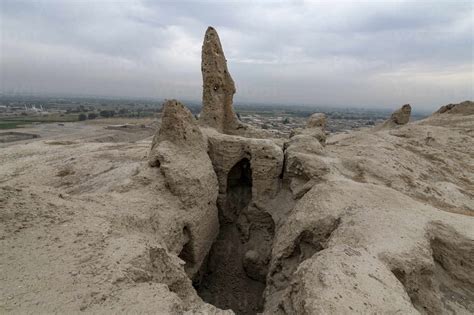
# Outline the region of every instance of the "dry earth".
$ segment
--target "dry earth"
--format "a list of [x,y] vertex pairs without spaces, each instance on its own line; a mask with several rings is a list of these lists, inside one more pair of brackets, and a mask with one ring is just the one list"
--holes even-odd
[[[328,174],[299,199],[278,204],[274,209],[293,207],[284,214],[273,213],[277,227],[272,247],[272,261],[265,294],[267,304],[265,310],[286,313],[343,313],[347,312],[410,313],[472,313],[474,309],[474,146],[473,137],[474,115],[440,115],[397,128],[378,131],[366,130],[329,137],[323,153],[313,156],[327,164]],[[65,127],[74,131],[60,136],[54,131],[63,128],[53,125],[39,126],[27,132],[39,134],[46,129],[41,138],[4,144],[0,151],[0,281],[0,311],[13,313],[94,311],[180,313],[185,311],[214,310],[202,302],[195,292],[179,258],[182,212],[187,211],[167,187],[165,178],[158,168],[149,168],[147,161],[152,137],[142,133],[131,137],[127,132],[76,123]]]

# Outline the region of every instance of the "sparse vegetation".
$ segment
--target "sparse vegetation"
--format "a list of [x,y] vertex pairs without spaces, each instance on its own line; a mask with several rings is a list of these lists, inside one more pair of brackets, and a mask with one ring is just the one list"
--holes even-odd
[[43,123],[66,122],[71,122],[78,121],[78,116],[80,115],[74,114],[64,114],[66,115],[52,114],[54,115],[32,116],[27,116],[5,117],[0,117],[0,129],[12,129],[24,127],[34,123]]

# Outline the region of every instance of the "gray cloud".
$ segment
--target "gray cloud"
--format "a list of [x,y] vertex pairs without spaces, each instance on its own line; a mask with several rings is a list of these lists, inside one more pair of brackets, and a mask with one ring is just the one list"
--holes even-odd
[[90,95],[200,99],[200,50],[204,31],[209,24],[215,26],[219,32],[237,88],[236,101],[346,106],[393,107],[408,102],[421,109],[431,109],[445,103],[473,99],[474,74],[473,69],[473,4],[467,1],[385,1],[381,2],[313,1],[180,1],[145,1],[133,0],[65,1],[53,0],[21,1],[3,0],[1,4],[0,18],[1,28],[1,92],[81,94]]

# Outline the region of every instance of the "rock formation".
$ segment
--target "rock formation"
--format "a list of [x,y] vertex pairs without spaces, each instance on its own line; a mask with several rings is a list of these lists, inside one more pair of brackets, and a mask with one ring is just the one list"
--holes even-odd
[[391,121],[398,125],[404,125],[408,123],[410,119],[411,111],[411,106],[408,104],[404,104],[401,108],[397,110],[391,115],[390,120]]
[[180,103],[175,100],[168,100],[163,106],[161,128],[154,138],[149,156],[149,165],[158,166],[163,174],[172,193],[179,197],[186,212],[185,224],[183,228],[183,248],[180,255],[186,263],[186,270],[191,277],[197,272],[210,249],[219,229],[216,204],[217,194],[217,179],[210,160],[206,152],[206,144],[202,134],[191,112]]
[[[196,291],[203,300],[221,309],[230,309],[239,314],[301,314],[358,312],[363,313],[442,313],[448,310],[473,311],[474,285],[467,275],[474,270],[472,233],[462,214],[474,211],[474,205],[460,187],[471,179],[460,180],[462,170],[469,166],[451,165],[451,173],[438,173],[426,152],[421,152],[420,158],[413,157],[423,145],[433,150],[448,140],[431,136],[431,131],[418,133],[411,130],[414,126],[423,131],[423,124],[409,124],[411,108],[408,104],[395,111],[385,123],[372,129],[349,135],[338,135],[326,145],[326,116],[318,112],[310,116],[305,128],[294,130],[288,139],[284,140],[265,135],[239,123],[232,108],[232,98],[235,90],[216,31],[209,27],[204,40],[202,68],[204,81],[203,104],[199,128],[192,116],[181,104],[171,101],[165,104],[161,132],[154,138],[149,165],[159,165],[170,189],[182,202],[186,212],[195,214],[183,230],[185,244],[179,257],[185,261],[187,274],[192,278]],[[432,186],[440,177],[450,182],[445,188]],[[462,232],[435,221],[448,219]],[[466,106],[450,106],[440,112],[465,110]],[[448,212],[461,213],[460,217],[449,217],[436,207]],[[459,191],[454,198],[446,197],[455,191]],[[429,144],[421,134],[430,135]],[[435,194],[444,195],[441,202]],[[212,218],[207,223],[204,215]],[[461,261],[450,257],[461,257]]]
[[464,101],[464,102],[457,104],[450,104],[442,106],[441,106],[439,110],[434,113],[438,114],[448,113],[453,114],[451,113],[467,115],[474,114],[474,102],[470,101]]
[[[262,297],[271,254],[271,246],[275,230],[275,224],[271,214],[271,207],[269,201],[278,194],[284,158],[282,148],[270,139],[258,139],[220,133],[213,129],[203,128],[203,132],[208,140],[208,153],[213,165],[219,184],[219,195],[217,203],[219,211],[220,233],[209,254],[207,266],[203,266],[202,277],[196,280],[198,291],[203,299],[223,309],[230,308],[239,313],[254,312],[261,311],[263,306]],[[246,305],[242,305],[242,300],[248,301]]]
[[200,120],[203,125],[211,127],[221,132],[238,129],[240,124],[233,109],[233,96],[235,92],[235,87],[234,82],[227,68],[227,62],[220,41],[218,34],[214,28],[209,27],[206,32],[202,49],[202,62],[201,67],[203,82],[202,111],[200,115]]
[[202,58],[201,69],[203,81],[202,109],[200,114],[199,121],[200,125],[204,127],[209,127],[214,129],[221,133],[241,136],[253,138],[272,138],[275,136],[271,131],[255,128],[239,121],[233,107],[233,96],[236,91],[234,82],[227,67],[227,63],[218,34],[214,28],[210,27],[206,31],[202,48]]
[[285,145],[285,167],[283,179],[287,182],[294,198],[299,199],[316,183],[322,180],[328,172],[327,164],[317,156],[323,153],[323,146],[326,140],[325,128],[326,124],[326,116],[321,113],[316,113],[311,115],[307,122],[306,128],[296,130],[290,135],[290,139]]
[[322,113],[315,113],[311,115],[307,122],[306,127],[307,128],[311,128],[318,127],[324,130],[326,127],[327,122],[326,115]]
[[326,140],[326,135],[325,131],[327,120],[325,114],[321,113],[315,113],[310,116],[308,120],[305,128],[297,128],[291,131],[290,135],[290,139],[297,135],[299,135],[307,137],[311,137],[315,139],[321,143],[324,144]]
[[187,108],[182,104],[175,100],[170,100],[163,103],[162,114],[162,122],[161,127],[154,137],[152,142],[151,151],[149,157],[149,162],[150,166],[160,166],[161,160],[163,157],[158,154],[162,151],[157,147],[163,142],[174,145],[186,151],[194,152],[206,147],[206,145],[201,132],[193,116]]
[[[270,202],[279,194],[284,161],[283,144],[280,139],[258,139],[250,136],[265,134],[238,122],[232,106],[232,98],[235,91],[234,83],[227,69],[226,62],[217,33],[213,28],[209,28],[205,36],[202,55],[203,91],[203,107],[199,122],[203,128],[199,128],[189,111],[176,101],[169,101],[164,104],[161,129],[154,138],[149,156],[149,165],[160,167],[171,191],[180,198],[189,213],[194,213],[194,223],[190,221],[183,229],[183,234],[188,236],[180,256],[186,263],[186,270],[195,283],[197,289],[202,298],[222,308],[230,308],[242,312],[262,310],[263,304],[262,296],[271,255],[271,246],[275,230],[274,208]],[[218,210],[219,224],[212,219],[204,224],[202,215],[208,214],[213,218],[216,205]],[[207,249],[208,256],[205,262],[202,253]],[[215,243],[215,231],[221,227]],[[241,306],[242,299],[247,300],[247,305]],[[201,184],[205,189],[199,190]]]
[[409,122],[411,113],[411,107],[409,104],[405,104],[400,108],[392,113],[389,119],[388,119],[379,125],[377,125],[374,129],[374,130],[378,130],[395,128],[402,125],[406,125]]

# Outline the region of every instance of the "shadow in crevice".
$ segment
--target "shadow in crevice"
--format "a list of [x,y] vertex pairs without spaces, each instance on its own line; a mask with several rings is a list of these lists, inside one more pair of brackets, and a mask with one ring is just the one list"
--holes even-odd
[[179,255],[179,259],[180,257],[185,263],[185,269],[187,273],[188,273],[191,268],[194,267],[195,261],[193,250],[193,246],[191,234],[189,229],[186,225],[183,229],[184,243],[183,247]]
[[263,292],[265,288],[266,268],[274,234],[274,223],[269,214],[258,209],[252,205],[252,171],[249,159],[245,158],[234,165],[228,173],[227,182],[226,198],[223,207],[219,211],[220,230],[217,238],[213,245],[203,266],[193,281],[194,286],[203,300],[222,309],[231,309],[237,314],[255,314],[263,310]]
[[246,157],[234,165],[228,174],[227,179],[226,201],[223,209],[219,209],[219,220],[221,224],[235,223],[243,209],[248,206],[252,198],[252,174],[250,162]]

